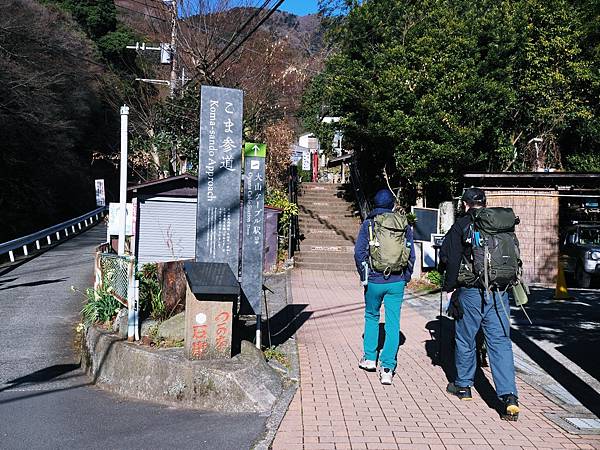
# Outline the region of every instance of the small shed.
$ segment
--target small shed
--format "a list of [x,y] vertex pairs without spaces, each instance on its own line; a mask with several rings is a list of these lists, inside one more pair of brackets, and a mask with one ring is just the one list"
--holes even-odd
[[[128,200],[133,206],[133,223],[134,237],[133,252],[140,266],[147,263],[151,263],[178,260],[195,259],[198,177],[188,174],[166,178],[128,187]],[[265,249],[263,265],[265,271],[272,270],[277,260],[277,222],[281,209],[265,206]]]
[[135,236],[134,253],[140,265],[147,263],[187,259],[194,259],[195,253],[197,186],[197,177],[187,174],[153,181],[129,187],[128,192],[134,211],[133,224]]
[[511,207],[520,218],[520,223],[517,228],[517,236],[520,242],[521,255],[524,265],[524,279],[529,282],[549,285],[555,283],[558,270],[560,232],[574,220],[578,218],[577,214],[585,213],[585,206],[589,199],[600,197],[600,173],[532,172],[534,173],[469,173],[464,175],[464,187],[478,187],[485,190],[488,200],[488,206],[498,206]]

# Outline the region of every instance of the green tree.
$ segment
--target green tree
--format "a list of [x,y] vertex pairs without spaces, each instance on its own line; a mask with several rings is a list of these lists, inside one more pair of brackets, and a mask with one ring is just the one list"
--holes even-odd
[[[373,0],[350,6],[350,11],[331,33],[337,51],[327,62],[324,72],[314,79],[304,97],[303,118],[308,129],[322,133],[323,127],[319,124],[323,109],[330,115],[340,115],[346,143],[353,148],[369,177],[377,176],[385,166],[409,192],[419,185],[448,194],[465,171],[529,170],[537,166],[562,167],[561,155],[575,154],[584,148],[597,148],[600,141],[595,111],[598,102],[590,95],[590,87],[597,87],[598,75],[592,56],[598,41],[584,25],[587,4],[574,7],[573,2],[554,0],[495,1],[491,0],[467,1],[426,0],[417,4],[409,1]],[[536,147],[532,137],[543,140]]]

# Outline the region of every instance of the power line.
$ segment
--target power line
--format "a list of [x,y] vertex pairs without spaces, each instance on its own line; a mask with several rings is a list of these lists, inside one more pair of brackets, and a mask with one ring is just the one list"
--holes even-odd
[[167,19],[156,16],[153,15],[145,12],[140,11],[120,5],[115,4],[115,7],[135,13],[141,15],[145,16],[164,22],[169,22]]
[[227,50],[233,43],[241,31],[243,31],[250,23],[255,18],[259,15],[261,11],[265,9],[271,2],[273,0],[265,0],[261,7],[256,9],[254,13],[247,19],[241,27],[236,30],[232,36],[229,41],[221,51],[208,63],[208,67],[217,61]]
[[[169,20],[162,18],[158,17],[150,14],[125,7],[118,5],[115,6],[125,9],[135,13],[153,18],[166,23]],[[244,50],[264,57],[264,53],[258,51],[251,48],[246,48]],[[308,68],[302,68],[298,70],[314,73],[312,74],[319,74],[320,71]],[[179,21],[179,24],[182,24],[189,28],[195,29],[192,25],[184,21]],[[271,10],[268,16],[258,24],[258,27],[272,15],[276,11]],[[279,58],[272,57],[273,60],[283,63],[287,63],[289,62]],[[250,37],[250,33],[241,43],[237,45],[235,50],[241,46],[245,40]],[[217,36],[215,37],[223,42],[227,42],[227,39]],[[275,8],[279,8],[277,7],[284,2],[281,0]],[[197,75],[190,80],[191,81],[195,81]],[[219,65],[225,61],[224,59]]]
[[219,62],[217,64],[212,70],[213,72],[224,62],[251,36],[259,29],[262,24],[268,20],[277,9],[283,4],[284,0],[278,0],[277,4],[271,8],[271,9],[255,26],[234,48],[229,51],[223,59]]
[[149,8],[154,8],[152,9],[158,10],[165,11],[166,5],[165,7],[164,3],[160,3],[160,6],[156,6],[148,4],[146,1],[134,0],[128,0],[130,1]]

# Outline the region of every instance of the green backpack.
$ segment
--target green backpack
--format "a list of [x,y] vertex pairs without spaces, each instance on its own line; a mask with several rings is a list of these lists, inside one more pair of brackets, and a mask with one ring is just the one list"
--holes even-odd
[[406,234],[408,223],[405,215],[398,212],[390,212],[377,215],[372,220],[369,225],[369,240],[370,266],[373,270],[383,273],[387,276],[392,273],[401,273],[407,267],[410,255],[410,246],[407,242]]

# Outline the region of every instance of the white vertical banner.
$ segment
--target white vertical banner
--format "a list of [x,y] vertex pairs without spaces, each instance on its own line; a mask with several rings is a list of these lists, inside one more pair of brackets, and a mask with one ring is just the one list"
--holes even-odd
[[107,205],[106,204],[105,191],[104,179],[96,179],[95,182],[95,188],[96,204],[98,207]]

